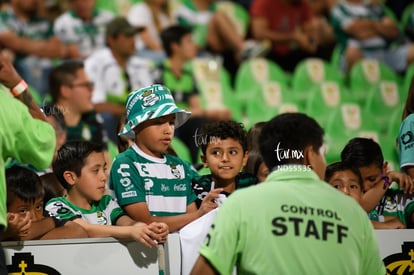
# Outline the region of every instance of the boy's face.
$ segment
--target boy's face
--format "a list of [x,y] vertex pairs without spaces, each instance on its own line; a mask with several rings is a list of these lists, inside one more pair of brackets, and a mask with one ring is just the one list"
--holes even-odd
[[354,174],[351,170],[346,170],[342,171],[339,171],[335,172],[331,178],[328,183],[340,191],[347,195],[353,197],[359,203],[362,195],[362,192],[360,184],[358,180],[358,176]]
[[76,182],[69,192],[73,194],[72,190],[76,192],[80,197],[84,198],[88,201],[99,201],[105,193],[105,186],[107,178],[107,170],[105,158],[104,153],[100,152],[93,152],[85,159],[85,163],[81,171],[81,175],[77,177]]
[[382,169],[376,165],[372,164],[368,166],[359,167],[359,170],[361,174],[361,176],[363,180],[363,184],[364,192],[368,191],[369,190],[382,180],[382,179],[380,175],[385,172],[385,167],[382,167]]
[[197,48],[192,38],[192,35],[190,34],[186,34],[188,35],[183,36],[178,47],[178,51],[179,53],[185,61],[192,60],[197,54]]
[[69,112],[76,112],[81,114],[90,111],[94,108],[92,101],[93,84],[90,81],[86,74],[84,69],[79,69],[76,74],[76,77],[69,86],[71,90],[70,95],[70,110],[62,110]]
[[175,126],[175,114],[170,114],[162,117],[149,120],[142,123],[135,128],[136,138],[136,143],[140,149],[148,155],[160,158],[164,154],[165,154],[172,140],[174,135]]
[[207,146],[205,154],[202,158],[205,165],[210,168],[212,174],[216,181],[223,180],[227,181],[230,180],[234,180],[237,175],[245,165],[248,157],[247,153],[243,151],[242,145],[236,140],[232,138],[220,139],[219,138],[208,142],[210,143]]
[[29,213],[32,222],[38,221],[42,219],[43,217],[43,198],[39,197],[40,198],[36,198],[34,202],[26,202],[20,198],[16,196],[15,196],[9,205],[7,211],[16,214],[20,215],[24,217],[25,216]]

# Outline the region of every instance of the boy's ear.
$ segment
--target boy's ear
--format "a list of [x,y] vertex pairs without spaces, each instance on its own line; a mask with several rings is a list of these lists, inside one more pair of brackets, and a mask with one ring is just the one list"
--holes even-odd
[[315,151],[312,145],[308,145],[304,150],[304,154],[303,164],[312,169],[318,175],[320,179],[323,179],[324,177],[326,166],[325,160],[323,156],[323,153]]
[[63,177],[69,185],[73,186],[76,182],[77,177],[75,173],[71,171],[66,171],[63,173]]
[[247,149],[244,153],[242,164],[242,166],[240,170],[242,171],[246,165],[248,160],[249,155]]
[[60,97],[64,98],[65,99],[70,97],[71,95],[71,87],[68,85],[60,85]]

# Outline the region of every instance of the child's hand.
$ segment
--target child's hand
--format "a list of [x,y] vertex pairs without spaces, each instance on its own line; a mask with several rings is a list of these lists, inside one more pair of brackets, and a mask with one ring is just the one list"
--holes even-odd
[[141,224],[137,225],[131,226],[131,237],[137,241],[138,241],[144,245],[149,248],[156,246],[157,246],[157,242],[155,240],[159,237],[158,234],[154,233],[148,225],[144,224]]
[[23,216],[18,214],[12,213],[7,213],[8,227],[7,232],[8,230],[8,234],[14,238],[18,238],[19,239],[23,238],[28,235],[31,225],[31,221],[29,212],[28,212]]
[[201,216],[209,212],[214,209],[218,206],[215,200],[218,198],[219,198],[219,194],[223,191],[223,188],[218,188],[211,190],[204,198],[202,202],[198,211],[200,215]]
[[162,222],[153,222],[147,226],[151,229],[150,230],[154,232],[158,236],[156,240],[159,242],[157,243],[164,243],[167,239],[169,233],[169,229],[167,224]]
[[405,174],[399,172],[393,171],[391,171],[387,173],[387,174],[391,182],[395,181],[396,182],[397,182],[401,190],[404,190],[404,193],[409,194],[413,194],[414,192],[414,184],[413,179],[409,176]]

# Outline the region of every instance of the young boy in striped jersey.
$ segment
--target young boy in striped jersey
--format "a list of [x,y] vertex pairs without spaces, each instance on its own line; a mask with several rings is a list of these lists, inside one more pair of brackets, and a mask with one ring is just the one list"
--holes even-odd
[[147,223],[154,222],[163,222],[167,223],[171,232],[177,231],[185,225],[207,213],[217,207],[215,200],[223,189],[212,190],[207,196],[198,210],[195,204],[196,196],[190,183],[197,174],[186,162],[177,157],[166,153],[173,139],[175,127],[181,126],[189,118],[191,113],[177,107],[169,89],[163,85],[155,84],[135,91],[129,95],[126,103],[127,123],[118,135],[135,136],[135,144],[116,157],[112,165],[110,176],[110,187],[114,192],[119,204],[133,219]]

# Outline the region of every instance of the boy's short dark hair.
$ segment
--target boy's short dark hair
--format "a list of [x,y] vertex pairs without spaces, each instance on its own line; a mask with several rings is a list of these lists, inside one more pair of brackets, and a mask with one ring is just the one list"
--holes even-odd
[[70,186],[64,178],[63,176],[65,171],[70,171],[74,172],[77,176],[81,176],[81,171],[85,164],[85,160],[91,153],[96,152],[102,152],[106,151],[104,144],[96,143],[85,141],[71,141],[64,144],[58,151],[57,158],[52,164],[53,170],[56,176],[64,188],[69,189]]
[[224,139],[231,138],[237,140],[242,146],[244,153],[247,149],[247,145],[246,132],[244,128],[243,124],[230,120],[228,121],[215,121],[207,123],[204,125],[201,131],[201,142],[199,143],[201,147],[202,153],[205,155],[208,144],[213,143],[215,139]]
[[84,68],[83,62],[74,60],[72,61],[66,61],[59,65],[53,68],[49,75],[49,88],[51,97],[53,103],[56,103],[60,96],[60,87],[63,85],[71,86],[73,81],[76,77],[77,71]]
[[163,30],[160,35],[163,47],[163,48],[169,58],[172,54],[172,50],[171,46],[174,42],[175,43],[179,44],[184,36],[185,36],[192,33],[191,29],[188,28],[183,26],[177,25],[173,25]]
[[25,202],[34,203],[39,197],[43,199],[44,195],[44,189],[39,176],[33,171],[27,168],[20,166],[16,165],[6,169],[7,198],[7,206],[11,203],[16,196]]
[[372,139],[366,138],[357,137],[352,139],[346,144],[341,153],[341,158],[342,162],[345,162],[358,168],[363,167],[369,166],[374,164],[380,169],[383,167],[384,159],[380,145]]
[[325,181],[328,182],[333,176],[336,172],[347,171],[349,170],[357,176],[359,185],[362,191],[363,189],[363,180],[361,175],[359,169],[353,166],[343,162],[336,162],[331,164],[326,167],[325,176]]
[[[260,152],[267,167],[271,170],[279,165],[292,164],[303,164],[303,158],[290,157],[294,151],[298,153],[294,156],[300,156],[304,151],[307,146],[312,146],[313,150],[317,153],[323,144],[323,139],[324,131],[314,119],[302,113],[284,113],[276,116],[264,125],[259,136],[259,144]],[[279,157],[278,153],[283,153],[288,152],[289,149],[289,157]],[[284,151],[282,152],[278,151],[278,149]]]

